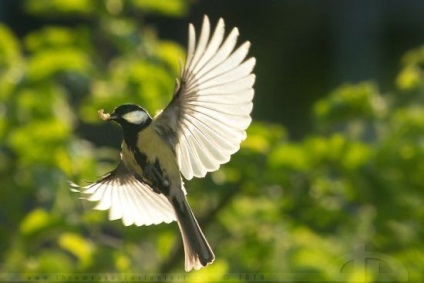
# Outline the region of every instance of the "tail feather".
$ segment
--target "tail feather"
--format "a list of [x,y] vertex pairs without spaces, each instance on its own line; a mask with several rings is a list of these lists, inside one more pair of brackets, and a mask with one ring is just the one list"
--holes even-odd
[[197,270],[213,262],[215,258],[214,254],[200,228],[184,195],[180,197],[175,197],[171,200],[176,213],[179,227],[181,232],[184,246],[185,256],[185,270],[189,271],[193,268]]

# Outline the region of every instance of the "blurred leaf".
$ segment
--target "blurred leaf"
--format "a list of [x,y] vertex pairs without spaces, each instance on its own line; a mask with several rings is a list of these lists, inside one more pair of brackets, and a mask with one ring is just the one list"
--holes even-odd
[[25,46],[29,51],[34,52],[41,52],[45,49],[65,49],[71,46],[78,47],[83,47],[88,48],[89,46],[87,34],[81,30],[75,30],[58,26],[53,26],[49,27],[45,27],[44,29],[37,31],[31,33],[24,38],[24,42]]
[[416,65],[422,63],[424,63],[424,46],[423,46],[411,50],[407,52],[402,56],[401,61],[404,65]]
[[188,11],[188,0],[131,0],[132,4],[136,7],[146,12],[163,14],[173,16],[181,16],[185,15]]
[[57,86],[48,85],[38,86],[37,89],[24,87],[15,95],[16,111],[10,111],[20,123],[32,122],[35,120],[50,119],[54,117],[66,124],[70,127],[72,125],[74,117],[65,98],[65,91],[61,88]]
[[1,24],[0,25],[0,66],[10,65],[17,60],[20,60],[20,45],[15,37],[12,33],[5,25]]
[[369,270],[369,269],[366,265],[363,265],[359,266],[355,266],[354,270],[349,271],[347,277],[347,281],[345,282],[352,283],[361,282],[368,283],[375,282],[375,278],[373,273],[374,272]]
[[70,132],[69,126],[57,120],[49,120],[47,121],[39,121],[28,123],[24,126],[18,128],[11,133],[8,141],[10,146],[21,158],[23,162],[35,163],[39,162],[42,164],[54,164],[56,150],[64,146],[63,144],[69,136]]
[[363,143],[356,142],[354,143],[350,143],[347,147],[345,153],[343,154],[343,158],[342,163],[344,167],[350,170],[357,170],[361,167],[365,165],[370,160],[372,152],[372,149]]
[[52,0],[26,0],[25,5],[26,10],[31,14],[40,15],[58,16],[61,15],[74,14],[83,15],[87,16],[91,14],[95,11],[95,1],[87,0],[74,0],[70,1]]
[[65,232],[67,233],[63,233],[59,236],[58,243],[61,248],[67,251],[76,256],[83,266],[87,266],[91,263],[94,251],[94,246],[88,241],[77,234],[73,233]]
[[[134,20],[126,18],[112,18],[107,21],[101,22],[101,27],[107,34],[114,46],[118,47],[121,52],[134,52],[134,50],[140,47],[136,45],[140,40],[137,35],[137,28],[136,23]],[[145,36],[144,32],[142,36]]]
[[[0,105],[0,139],[3,140],[4,138],[4,136],[6,131],[7,125],[7,121],[4,116],[4,113],[2,113],[2,110]],[[1,162],[1,157],[0,159],[0,164]]]
[[398,88],[402,90],[410,90],[416,88],[422,80],[422,74],[420,69],[416,66],[412,65],[407,65],[409,66],[404,67],[399,74],[396,79],[396,83]]
[[352,85],[346,84],[338,88],[327,97],[317,102],[314,108],[314,114],[321,122],[341,121],[354,118],[363,118],[367,119],[384,114],[386,107],[385,101],[381,99],[377,87],[371,83],[361,83],[356,85]]
[[63,48],[65,49],[44,50],[35,54],[28,63],[28,76],[30,80],[40,80],[49,78],[59,72],[75,72],[84,76],[87,75],[91,68],[91,64],[86,54],[79,50],[71,48]]
[[309,159],[302,147],[298,145],[294,144],[282,144],[271,152],[269,158],[269,163],[272,168],[284,168],[298,170],[303,171],[308,169],[310,164]]
[[172,70],[176,75],[176,77],[181,75],[180,73],[182,66],[183,63],[185,59],[185,53],[184,49],[180,46],[179,45],[169,41],[161,41],[158,46],[156,51],[159,58],[165,63],[169,66],[170,66]]
[[20,225],[20,230],[22,234],[26,235],[30,235],[41,230],[46,227],[51,223],[51,218],[48,213],[44,210],[40,208],[39,208],[30,212],[23,220]]
[[206,268],[201,269],[195,272],[192,272],[188,274],[186,282],[214,282],[219,281],[224,279],[226,274],[228,271],[228,266],[225,261],[217,260],[214,263]]
[[106,7],[108,12],[113,15],[117,15],[117,14],[121,13],[124,5],[123,4],[123,0],[106,0],[105,3]]
[[115,256],[115,264],[119,272],[128,272],[130,269],[130,261],[129,257],[121,253],[116,253]]
[[162,233],[157,237],[158,245],[158,253],[162,258],[166,259],[169,254],[169,252],[172,248],[175,243],[175,236],[176,232],[174,230],[173,232],[169,231],[171,232],[166,232]]
[[42,251],[38,257],[38,265],[35,271],[41,273],[51,273],[52,270],[59,270],[64,273],[72,271],[72,260],[67,255],[60,251],[52,249],[46,249]]
[[0,25],[0,101],[5,100],[14,90],[17,85],[23,77],[24,62],[21,54],[20,45],[17,39],[7,27],[1,24]]
[[284,128],[278,125],[269,125],[261,123],[257,121],[253,121],[247,130],[247,138],[241,145],[241,147],[247,149],[261,153],[267,153],[272,146],[276,143],[279,142],[287,136],[286,132]]
[[417,130],[421,131],[424,127],[424,108],[415,106],[400,109],[394,113],[393,118],[394,125],[398,127],[403,130]]

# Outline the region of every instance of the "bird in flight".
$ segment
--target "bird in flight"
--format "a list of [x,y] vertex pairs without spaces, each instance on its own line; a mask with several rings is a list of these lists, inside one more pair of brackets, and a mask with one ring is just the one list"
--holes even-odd
[[236,44],[239,33],[236,27],[225,37],[225,22],[220,18],[212,33],[209,20],[205,15],[197,44],[193,24],[189,25],[188,51],[186,61],[181,71],[181,76],[177,81],[173,97],[168,106],[153,119],[144,108],[134,104],[125,104],[117,107],[109,114],[100,109],[98,113],[102,120],[117,122],[123,129],[123,138],[120,162],[114,170],[108,173],[99,180],[83,187],[70,183],[74,190],[79,192],[89,201],[97,202],[96,210],[109,210],[109,220],[122,219],[124,225],[149,225],[177,221],[183,240],[185,255],[185,270],[198,269],[214,261],[215,256],[198,223],[188,203],[182,177],[189,180],[195,177],[203,177],[209,172],[217,170],[221,164],[227,163],[232,155],[239,150],[240,144],[246,137],[245,131],[251,122],[252,101],[254,94],[253,85],[256,77],[252,73],[255,63],[255,58],[246,58],[251,43],[246,42],[236,48]]

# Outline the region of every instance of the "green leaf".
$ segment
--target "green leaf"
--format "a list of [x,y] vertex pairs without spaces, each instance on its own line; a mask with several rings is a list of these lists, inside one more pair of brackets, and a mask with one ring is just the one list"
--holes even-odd
[[51,222],[51,218],[48,212],[40,208],[33,210],[23,219],[23,220],[20,224],[20,230],[22,234],[26,235],[30,235],[39,231],[50,225]]
[[58,120],[48,120],[46,121],[35,121],[31,123],[28,123],[24,126],[18,127],[13,131],[10,134],[7,142],[19,157],[21,161],[25,163],[42,164],[56,164],[57,154],[62,155],[61,150],[65,145],[66,140],[69,138],[70,132],[70,126]]
[[286,143],[288,144],[283,144],[277,147],[270,153],[269,158],[269,163],[272,168],[284,168],[297,170],[304,171],[308,169],[310,165],[309,158],[303,148],[299,145],[292,143]]
[[28,13],[36,15],[47,15],[59,17],[61,15],[81,15],[88,16],[92,14],[96,11],[95,1],[89,0],[74,0],[70,1],[52,0],[26,0],[25,4],[25,8]]
[[182,16],[187,14],[189,5],[187,0],[130,0],[133,6],[146,12],[162,14],[172,16]]
[[72,48],[66,48],[62,49],[45,50],[35,53],[28,63],[28,78],[33,81],[52,78],[52,76],[60,72],[74,72],[84,76],[88,75],[88,74],[91,69],[91,63],[86,53],[80,50]]
[[185,60],[185,52],[183,48],[179,45],[169,41],[161,41],[158,45],[157,50],[156,48],[157,55],[161,60],[169,66],[170,66],[172,70],[176,75],[176,77],[181,75],[180,73],[181,69],[181,65]]
[[63,249],[67,251],[76,256],[83,266],[86,266],[90,264],[95,250],[93,244],[88,241],[80,236],[80,235],[75,233],[65,232],[60,235],[58,241],[59,246]]
[[4,25],[0,23],[0,101],[4,101],[12,94],[16,87],[22,79],[24,75],[25,64],[21,54],[20,45],[17,39],[8,28]]
[[410,90],[415,88],[419,86],[419,84],[423,82],[423,77],[421,69],[414,65],[406,65],[401,71],[398,75],[396,79],[396,83],[397,87],[401,90]]
[[212,265],[211,265],[198,271],[189,273],[187,277],[187,282],[197,283],[198,282],[218,282],[224,279],[228,271],[228,265],[226,261],[217,259]]
[[417,48],[416,48],[409,51],[404,54],[401,59],[402,64],[406,65],[417,65],[423,63],[424,63],[424,46],[422,46]]
[[0,66],[9,66],[17,60],[20,60],[20,45],[15,37],[6,25],[0,24]]
[[254,120],[247,130],[247,137],[245,141],[240,145],[244,149],[248,149],[260,153],[267,153],[273,145],[277,142],[281,142],[281,140],[287,137],[287,133],[283,127],[279,125],[274,125],[266,124],[255,121]]
[[354,118],[359,119],[368,119],[375,116],[380,116],[385,113],[386,107],[385,101],[380,96],[376,84],[366,82],[354,85],[348,84],[343,85],[334,91],[327,97],[318,101],[314,107],[314,113],[316,117],[321,123],[325,123],[337,121],[339,122]]
[[68,48],[72,46],[76,47],[87,48],[89,47],[87,34],[84,31],[61,27],[59,26],[49,26],[39,30],[37,30],[31,33],[24,38],[24,42],[26,49],[33,52],[37,51],[41,52],[46,49],[51,49]]
[[363,166],[368,162],[369,162],[372,156],[372,149],[367,145],[363,143],[359,142],[353,142],[355,143],[350,143],[347,147],[343,155],[343,158],[342,163],[344,167],[350,170],[356,170]]

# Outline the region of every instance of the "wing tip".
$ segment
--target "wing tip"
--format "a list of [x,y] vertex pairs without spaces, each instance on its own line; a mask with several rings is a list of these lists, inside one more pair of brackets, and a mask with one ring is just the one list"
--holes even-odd
[[238,27],[234,27],[231,32],[235,33],[234,34],[234,36],[238,37],[240,34]]
[[209,17],[205,14],[203,17],[203,25],[207,24],[210,25]]

